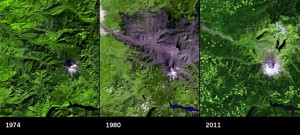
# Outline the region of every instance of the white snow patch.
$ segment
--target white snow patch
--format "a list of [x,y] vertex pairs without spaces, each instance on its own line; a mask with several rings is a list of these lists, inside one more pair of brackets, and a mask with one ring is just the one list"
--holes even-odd
[[68,69],[68,72],[72,75],[76,75],[74,74],[78,73],[78,65],[76,64],[71,65]]
[[144,111],[145,110],[149,110],[149,107],[147,106],[148,102],[144,103],[141,105],[141,107]]
[[273,68],[270,68],[267,63],[264,63],[262,66],[263,70],[263,74],[264,74],[270,77],[274,76],[279,74],[281,70],[281,63],[280,62],[276,60]]

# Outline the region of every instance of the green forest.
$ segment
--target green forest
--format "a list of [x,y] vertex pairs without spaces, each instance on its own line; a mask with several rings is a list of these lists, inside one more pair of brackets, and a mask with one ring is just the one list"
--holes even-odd
[[[99,61],[99,14],[98,10],[99,6],[99,2],[95,0],[1,0],[0,5],[0,105],[0,117],[88,117],[99,116],[99,80],[100,76]],[[63,63],[68,59],[75,59],[79,66],[79,75],[75,77],[66,71]]]
[[[148,117],[275,117],[300,117],[300,61],[299,57],[300,49],[300,2],[296,0],[217,0],[211,1],[203,0],[87,0],[1,0],[0,5],[0,117]],[[107,28],[122,31],[122,14],[133,15],[148,11],[153,13],[162,9],[166,11],[170,22],[174,24],[183,18],[190,20],[197,18],[200,11],[200,61],[184,69],[192,75],[192,83],[182,80],[168,81],[168,77],[161,72],[162,68],[158,66],[150,66],[140,59],[141,50],[119,41],[110,34],[100,34],[100,23]],[[170,103],[199,109],[201,112],[190,112],[183,109],[170,107]],[[101,15],[99,11],[100,6],[103,10],[103,22],[98,21]]]
[[185,70],[192,74],[193,84],[182,80],[167,82],[167,77],[161,73],[161,66],[148,66],[138,58],[139,50],[116,40],[112,35],[99,35],[100,17],[99,11],[100,5],[106,11],[104,24],[107,28],[121,30],[121,18],[120,13],[131,15],[147,11],[154,12],[165,8],[171,21],[175,22],[183,18],[190,20],[195,19],[195,13],[199,11],[199,1],[177,0],[129,0],[125,1],[115,0],[16,0],[1,0],[0,5],[0,102],[0,117],[85,117],[136,116],[145,117],[152,110],[151,116],[185,117],[186,116],[199,117],[199,113],[189,112],[182,109],[173,109],[169,107],[169,103],[199,108],[199,63],[194,64]]
[[[296,0],[229,0],[225,1],[221,0],[210,1],[206,0],[200,0],[200,14],[201,19],[200,44],[200,101],[201,116],[206,117],[279,117],[281,116],[290,117],[300,116],[299,110],[300,106],[300,72],[299,68],[300,64],[299,54],[300,24],[300,2]],[[266,57],[271,54],[280,64],[279,69],[276,75],[269,75],[265,73],[264,65],[266,61]]]
[[[191,65],[186,71],[192,72],[193,79],[193,83],[189,83],[183,80],[167,82],[167,77],[161,73],[161,67],[157,66],[146,66],[139,58],[140,51],[117,40],[109,34],[107,35],[100,35],[100,116],[104,117],[111,116],[121,116],[144,117],[153,109],[151,116],[178,117],[199,117],[199,113],[188,112],[182,109],[173,109],[169,107],[169,103],[178,104],[185,106],[191,106],[195,108],[199,108],[199,63]],[[177,21],[181,18],[192,19],[196,18],[194,15],[197,11],[197,0],[128,0],[124,1],[114,0],[102,0],[100,4],[106,13],[103,23],[107,28],[120,30],[122,20],[120,13],[131,15],[147,11],[156,12],[161,9],[165,9],[169,15],[171,21]]]

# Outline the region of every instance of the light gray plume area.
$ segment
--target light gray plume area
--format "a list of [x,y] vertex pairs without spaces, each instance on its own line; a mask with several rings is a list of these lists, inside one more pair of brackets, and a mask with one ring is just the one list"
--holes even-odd
[[170,80],[176,80],[182,78],[182,77],[189,81],[192,79],[191,75],[184,69],[188,66],[199,61],[199,22],[198,18],[193,20],[181,19],[176,23],[171,23],[168,18],[167,11],[161,10],[155,13],[146,12],[129,16],[130,15],[121,14],[122,19],[123,21],[121,25],[122,28],[121,31],[115,30],[112,31],[113,36],[118,40],[123,42],[129,45],[137,47],[141,50],[140,56],[142,60],[150,60],[149,65],[162,65],[162,72],[168,76]]

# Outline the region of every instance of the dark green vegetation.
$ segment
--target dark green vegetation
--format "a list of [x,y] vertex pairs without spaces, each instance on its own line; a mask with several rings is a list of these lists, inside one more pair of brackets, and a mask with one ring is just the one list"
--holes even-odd
[[[300,51],[298,29],[300,22],[300,2],[297,0],[230,0],[227,1],[221,0],[210,1],[206,0],[200,0],[200,9],[202,26],[200,46],[201,50],[200,54],[201,58],[200,65],[200,84],[201,116],[296,116],[300,116],[300,111],[291,109],[300,107],[300,69],[300,61],[299,57]],[[261,65],[264,55],[268,52],[274,53],[283,65],[283,69],[280,75],[275,77],[269,77],[262,74]],[[271,36],[279,31],[275,24],[276,20],[288,30],[284,35],[279,35],[274,38]],[[286,39],[286,45],[280,52],[275,48],[277,39],[281,42]],[[266,33],[258,40],[256,38],[262,33]]]
[[[151,116],[199,116],[199,113],[193,113],[180,109],[171,109],[169,106],[169,102],[179,104],[185,106],[192,106],[199,109],[199,64],[195,64],[186,70],[193,76],[193,83],[189,83],[183,80],[168,83],[166,76],[161,73],[161,69],[159,66],[149,67],[143,62],[139,60],[139,50],[135,48],[131,48],[123,43],[116,40],[110,35],[102,36],[101,34],[100,39],[100,116],[146,116],[151,108],[156,108],[153,112]],[[120,29],[121,18],[119,13],[123,13],[131,15],[149,10],[155,12],[163,8],[168,12],[172,21],[178,21],[178,19],[182,17],[190,19],[194,19],[195,10],[196,0],[130,0],[123,1],[115,0],[103,0],[101,3],[103,9],[106,10],[107,15],[105,16],[104,25],[113,29]]]
[[[0,116],[46,117],[44,116],[54,117],[67,116],[65,117],[94,116],[99,116],[99,66],[99,19],[98,11],[99,3],[95,0],[1,0],[0,5]],[[63,62],[69,58],[73,58],[77,60],[80,66],[78,78],[75,78],[63,70]]]

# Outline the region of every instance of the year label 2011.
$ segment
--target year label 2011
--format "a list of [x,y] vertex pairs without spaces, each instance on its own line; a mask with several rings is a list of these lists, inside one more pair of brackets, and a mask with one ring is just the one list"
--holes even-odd
[[221,123],[219,122],[206,122],[206,128],[221,128]]

